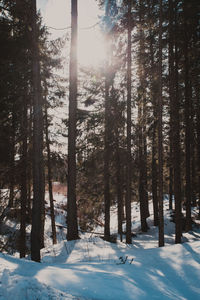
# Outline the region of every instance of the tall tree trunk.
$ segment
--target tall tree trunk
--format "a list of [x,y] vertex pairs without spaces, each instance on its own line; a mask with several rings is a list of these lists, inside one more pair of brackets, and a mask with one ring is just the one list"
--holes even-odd
[[185,72],[184,76],[185,90],[185,140],[185,180],[186,184],[185,188],[186,200],[186,226],[185,230],[188,231],[192,228],[191,215],[191,153],[190,149],[191,139],[190,135],[191,125],[190,117],[191,117],[190,109],[189,88],[190,81],[189,76],[189,67],[188,46],[188,37],[187,14],[187,10],[186,1],[184,1],[184,55],[184,68]]
[[115,135],[116,145],[115,156],[116,176],[116,191],[117,195],[118,217],[118,234],[120,235],[120,239],[122,242],[122,229],[123,211],[123,190],[122,171],[122,166],[120,148],[120,142],[119,128],[119,124],[118,120],[120,119],[120,115],[118,105],[117,107],[117,102],[116,100],[116,105],[114,106],[115,112]]
[[[110,239],[110,208],[111,204],[110,193],[110,168],[111,148],[110,144],[111,140],[111,132],[110,128],[111,110],[111,104],[110,89],[112,81],[111,78],[111,44],[110,46],[111,40],[111,36],[110,32],[107,32],[105,37],[106,43],[106,53],[105,76],[105,113],[104,111],[105,116],[104,147],[104,198],[105,216],[104,235],[104,239],[109,241]],[[106,5],[106,9],[105,14],[108,19],[110,17],[111,1],[108,1]]]
[[[153,41],[152,22],[150,22],[149,32],[150,38],[149,50],[150,52],[151,74],[150,78],[151,90],[151,100],[153,107],[153,116],[152,137],[152,160],[151,164],[152,172],[152,194],[153,206],[154,222],[154,226],[158,226],[158,182],[157,159],[157,149],[156,145],[157,141],[157,122],[158,124],[157,115],[157,89],[156,84],[157,80],[156,79],[155,64],[153,46]],[[151,15],[152,7],[149,0],[148,5],[148,17],[150,21],[152,17]]]
[[27,202],[27,211],[30,224],[32,221],[32,208],[31,210],[32,204],[32,167],[33,169],[32,162],[33,162],[32,159],[31,160],[33,154],[31,153],[33,152],[32,145],[31,141],[33,140],[32,135],[33,117],[33,100],[31,96],[31,98],[30,111],[28,117],[28,126],[27,124],[28,130],[28,138],[29,142],[28,149],[27,157],[28,155],[27,162]]
[[27,194],[27,123],[28,125],[27,118],[27,106],[26,99],[23,99],[24,103],[22,105],[22,120],[21,124],[22,142],[21,166],[21,209],[20,230],[20,258],[25,257],[26,251],[26,214]]
[[162,86],[162,36],[163,30],[162,25],[163,21],[162,4],[162,0],[160,0],[159,5],[159,36],[159,91],[158,112],[158,176],[159,174],[158,183],[158,192],[159,214],[159,247],[165,246],[164,245],[164,226],[163,207],[163,139],[162,132],[163,126],[162,115],[163,107]]
[[32,0],[32,52],[32,63],[33,67],[32,71],[33,77],[33,193],[34,200],[33,198],[32,219],[31,242],[31,259],[40,263],[41,234],[42,232],[42,214],[44,203],[44,174],[43,151],[43,123],[42,100],[41,92],[40,71],[39,58],[38,37],[38,33],[36,21],[36,0]]
[[[153,126],[152,145],[152,194],[153,202],[154,226],[158,226],[158,188],[157,169],[156,156],[157,152],[156,147],[156,130],[157,132],[156,120],[155,120]],[[154,114],[155,112],[155,110],[154,108]],[[155,118],[155,114],[154,115],[154,119]]]
[[143,148],[144,166],[143,172],[144,174],[144,188],[145,206],[145,213],[147,219],[150,215],[149,210],[148,193],[148,180],[147,163],[147,127],[146,123],[147,115],[147,111],[146,98],[144,98],[143,105],[143,130],[142,128],[143,134]]
[[[180,156],[181,152],[180,145],[180,111],[179,88],[179,81],[178,62],[179,64],[178,54],[177,33],[174,36],[175,52],[174,56],[175,62],[174,74],[175,80],[175,95],[172,107],[173,130],[173,155],[174,177],[174,187],[175,209],[175,243],[181,243],[182,229],[182,218],[181,213],[182,215],[181,208],[182,204],[181,203],[181,161]],[[173,11],[172,0],[169,0],[171,11],[172,16],[174,16],[173,20],[175,21],[175,27],[174,32],[178,32],[177,15],[177,2],[176,4],[174,13],[173,15]]]
[[173,208],[172,204],[173,202],[173,171],[174,173],[173,164],[173,112],[173,108],[175,96],[175,89],[174,58],[174,30],[173,25],[174,19],[173,4],[173,0],[170,0],[169,3],[169,52],[168,56],[169,74],[169,90],[170,110],[170,123],[169,138],[170,142],[169,165],[169,209]]
[[[197,174],[196,163],[196,156],[197,158],[196,148],[197,144],[196,146],[195,125],[195,120],[194,122],[195,117],[194,113],[194,109],[192,107],[191,120],[191,187],[192,193],[191,198],[192,202],[192,206],[195,207],[197,206],[196,194],[197,190],[196,183]],[[191,106],[193,106],[193,103],[191,103]]]
[[142,123],[142,114],[141,103],[139,103],[138,108],[138,113],[139,137],[139,154],[138,152],[139,158],[139,192],[140,210],[141,229],[144,232],[146,232],[148,228],[146,220],[146,208],[145,201],[144,176],[143,171],[144,165],[143,150],[143,146]]
[[50,209],[51,218],[52,236],[53,244],[55,244],[57,243],[56,232],[55,220],[54,205],[53,195],[52,186],[52,177],[51,158],[50,147],[49,134],[48,115],[46,99],[45,100],[45,129],[46,141],[47,155],[47,159],[48,177],[48,185],[49,191]]
[[[172,210],[173,208],[173,175],[174,175],[173,171],[172,162],[173,160],[172,145],[170,145],[170,156],[169,161],[170,159],[169,175],[169,209]],[[171,139],[170,137],[170,141],[171,143]]]
[[191,108],[191,196],[192,206],[195,207],[196,207],[197,203],[196,198],[196,179],[197,175],[196,168],[196,147],[196,143],[195,124],[195,114],[194,101],[192,101],[191,85],[190,87],[190,94],[191,102],[190,100]]
[[117,181],[117,195],[118,213],[118,234],[120,235],[120,239],[122,243],[122,230],[123,212],[123,193],[122,180],[121,167],[122,169],[119,147],[118,148],[116,151],[116,159],[117,169],[116,173]]
[[78,226],[77,215],[76,192],[76,130],[77,108],[77,19],[78,19],[77,15],[78,11],[77,6],[77,0],[71,0],[71,38],[70,61],[70,71],[69,94],[69,117],[68,140],[68,191],[67,214],[67,240],[74,240],[78,239]]
[[[199,197],[198,204],[198,216],[200,220],[200,106],[199,99],[200,93],[196,92],[197,106],[197,122],[196,126],[197,130],[197,157],[198,173],[198,178],[197,176],[198,184],[198,199]],[[198,88],[199,90],[199,87]]]
[[16,120],[15,120],[16,118],[14,110],[15,109],[13,106],[12,119],[12,125],[11,132],[10,145],[11,147],[10,152],[10,156],[9,161],[10,159],[9,166],[9,179],[10,183],[9,190],[10,190],[9,197],[9,201],[8,205],[9,207],[13,207],[14,197],[14,190],[15,166],[15,132],[16,128],[15,130],[16,123],[15,125]]
[[131,163],[132,159],[131,152],[131,103],[131,33],[132,29],[131,10],[132,6],[130,0],[128,3],[128,36],[127,57],[127,148],[126,169],[126,243],[130,244],[132,243],[131,228]]
[[110,238],[110,158],[111,154],[110,145],[110,109],[109,90],[110,80],[109,76],[109,72],[106,72],[105,87],[105,123],[104,144],[104,197],[105,215],[104,236],[105,240],[109,240]]
[[138,139],[139,137],[138,145],[139,149],[138,153],[139,157],[139,194],[140,208],[141,230],[144,232],[146,232],[148,228],[146,220],[147,216],[146,196],[145,183],[145,171],[144,171],[146,167],[145,165],[144,150],[144,111],[143,106],[144,108],[144,101],[146,101],[145,96],[145,91],[144,68],[144,33],[142,28],[143,24],[142,19],[142,6],[143,2],[140,0],[139,5],[139,27],[140,25],[139,32],[139,76],[140,86],[138,90],[138,127],[139,125],[138,134]]

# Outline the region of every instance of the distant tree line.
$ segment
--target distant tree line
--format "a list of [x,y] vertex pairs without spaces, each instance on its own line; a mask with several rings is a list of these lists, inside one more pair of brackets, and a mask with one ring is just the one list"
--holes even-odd
[[99,5],[105,10],[105,17],[102,22],[105,29],[105,38],[107,46],[107,56],[105,66],[98,69],[82,70],[84,77],[82,87],[79,91],[79,101],[85,104],[86,110],[78,109],[79,121],[77,125],[77,196],[78,209],[81,214],[80,225],[86,228],[96,224],[93,220],[99,214],[105,214],[104,235],[105,240],[110,240],[110,207],[116,204],[118,211],[118,233],[122,236],[122,224],[126,222],[126,242],[131,244],[131,202],[136,201],[140,202],[141,228],[144,232],[148,230],[147,218],[149,217],[149,201],[153,200],[154,225],[159,227],[159,245],[164,246],[163,197],[164,193],[169,195],[169,208],[174,210],[176,244],[180,243],[182,232],[192,229],[191,207],[197,205],[200,212],[199,173],[199,102],[199,37],[200,33],[199,16],[200,6],[197,1],[167,1],[142,0],[138,1],[123,1],[121,5],[116,1],[99,1]]

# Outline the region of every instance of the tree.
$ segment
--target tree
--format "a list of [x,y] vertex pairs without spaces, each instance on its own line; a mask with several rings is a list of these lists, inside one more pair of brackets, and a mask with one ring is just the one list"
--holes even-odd
[[185,113],[185,179],[186,209],[186,231],[190,230],[192,226],[191,213],[191,107],[190,100],[191,102],[190,92],[190,88],[191,84],[189,74],[189,53],[188,44],[189,39],[188,34],[189,36],[188,19],[188,10],[189,8],[187,4],[187,1],[184,0],[183,6],[184,16],[184,74],[184,78],[185,92],[184,90],[185,98],[185,105],[184,109]]
[[169,21],[168,26],[168,40],[169,38],[168,45],[168,54],[169,74],[169,99],[170,113],[169,111],[170,117],[169,115],[170,121],[169,120],[170,124],[169,136],[170,144],[169,165],[169,209],[172,209],[173,205],[172,206],[173,200],[173,179],[174,175],[173,168],[173,113],[172,115],[174,102],[175,94],[175,81],[174,66],[175,62],[174,53],[174,28],[173,24],[174,20],[174,14],[173,1],[169,1],[168,13],[168,17]]
[[150,100],[152,104],[153,113],[152,128],[152,138],[151,136],[152,143],[151,152],[152,150],[151,167],[151,171],[152,193],[153,207],[154,215],[154,226],[158,226],[158,181],[157,158],[157,149],[156,145],[157,137],[157,127],[158,123],[157,112],[157,97],[158,93],[157,82],[157,73],[154,50],[155,39],[154,37],[155,35],[152,29],[153,25],[153,5],[149,0],[148,5],[148,11],[149,33],[149,44],[150,66],[150,79],[149,77],[150,85]]
[[52,186],[52,176],[51,157],[50,147],[49,132],[49,126],[48,117],[47,104],[47,100],[45,96],[45,116],[44,114],[45,120],[45,131],[46,141],[47,155],[47,159],[48,177],[49,197],[50,205],[51,222],[52,232],[52,236],[53,244],[55,244],[57,243],[56,232],[55,220],[54,205],[53,193]]
[[26,251],[26,215],[27,195],[27,139],[28,135],[27,130],[27,126],[28,122],[27,117],[27,103],[26,99],[23,99],[23,100],[22,120],[21,125],[22,143],[21,156],[21,210],[20,231],[20,258],[25,257]]
[[163,0],[160,0],[159,3],[159,80],[158,111],[158,177],[159,175],[158,184],[158,192],[159,214],[159,247],[165,246],[164,245],[164,227],[163,208],[163,140],[162,131],[163,127],[162,118],[163,103],[162,92],[162,51],[163,47],[162,45],[163,23],[162,1]]
[[132,16],[131,12],[132,6],[130,1],[128,1],[128,14],[127,16],[128,20],[127,25],[128,23],[128,35],[127,56],[127,149],[126,170],[126,243],[130,244],[132,243],[131,228],[131,163],[132,159],[131,150],[131,122],[132,124],[131,117],[131,84],[132,86],[131,77],[131,48],[132,40],[131,42],[132,21]]
[[138,188],[139,192],[140,210],[141,229],[144,233],[148,230],[148,226],[146,220],[148,216],[147,209],[148,205],[147,187],[146,174],[147,170],[146,165],[146,125],[145,127],[146,119],[145,111],[146,101],[146,87],[147,85],[145,77],[145,59],[144,61],[145,53],[145,38],[143,25],[144,21],[144,4],[142,0],[140,0],[139,3],[139,42],[138,65],[138,75],[139,79],[138,94],[138,153],[139,173]]
[[31,259],[35,261],[40,262],[40,249],[43,242],[41,239],[42,231],[42,213],[44,213],[44,175],[43,152],[43,121],[42,100],[41,87],[40,68],[39,57],[38,38],[37,17],[36,4],[36,0],[32,0],[32,12],[31,18],[32,36],[32,61],[33,101],[33,195],[32,219],[31,242]]
[[[105,36],[106,46],[106,61],[107,59],[105,66],[106,67],[105,74],[105,118],[104,141],[104,197],[105,213],[104,236],[105,240],[109,241],[110,239],[110,207],[111,203],[110,196],[110,168],[111,150],[110,145],[111,141],[110,126],[110,119],[111,115],[110,113],[111,109],[110,96],[110,89],[112,80],[111,79],[111,62],[110,64],[111,50],[110,46],[111,40],[111,34],[109,26],[106,29],[107,32],[105,33],[106,37]],[[110,13],[112,6],[112,1],[108,1],[105,5],[105,14],[106,18],[111,18]],[[104,25],[107,27],[107,24]]]
[[[181,201],[181,163],[180,156],[181,152],[180,145],[180,111],[179,88],[179,73],[178,66],[179,62],[178,51],[178,47],[177,34],[173,34],[174,40],[174,69],[173,67],[174,75],[175,93],[172,106],[172,129],[173,157],[174,181],[174,187],[175,209],[175,243],[181,243],[182,230]],[[174,32],[178,32],[177,10],[178,12],[177,2],[173,10],[172,0],[170,0],[170,18],[174,25]]]
[[67,240],[73,240],[78,239],[78,228],[77,215],[76,192],[76,125],[77,103],[77,0],[71,0],[71,38],[70,61],[70,70],[69,93],[69,116],[68,139],[68,191],[67,214]]

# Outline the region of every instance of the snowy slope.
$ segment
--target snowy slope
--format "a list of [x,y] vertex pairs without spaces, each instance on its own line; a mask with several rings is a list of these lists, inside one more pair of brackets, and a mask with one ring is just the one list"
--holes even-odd
[[[177,299],[183,299],[192,300],[200,298],[200,242],[195,242],[169,246],[164,248],[135,250],[127,247],[123,249],[115,245],[105,245],[110,254],[109,259],[102,261],[97,259],[92,261],[65,263],[44,263],[40,264],[15,258],[5,255],[0,255],[1,274],[0,295],[1,300],[10,300],[14,297],[16,300],[53,299],[71,299],[73,295],[77,299]],[[121,256],[129,255],[125,264],[120,264],[121,260],[115,258]],[[96,245],[102,247],[102,241],[95,241]],[[82,247],[80,244],[80,251]]]
[[[3,254],[0,254],[0,300],[19,300],[80,299],[109,300],[116,299],[172,299],[193,300],[200,299],[200,232],[198,228],[191,232],[183,235],[183,244],[174,246],[174,223],[170,222],[170,213],[167,201],[165,201],[165,227],[166,247],[158,248],[157,237],[158,233],[157,228],[153,226],[152,216],[148,220],[150,230],[144,234],[140,233],[139,212],[138,207],[135,203],[132,208],[133,214],[133,230],[136,235],[133,239],[133,244],[129,245],[119,242],[115,243],[109,243],[92,234],[82,234],[81,239],[73,242],[66,242],[66,227],[65,223],[66,215],[62,208],[66,203],[66,199],[57,194],[55,209],[57,213],[56,219],[58,235],[58,244],[53,246],[50,237],[50,218],[47,214],[45,229],[46,247],[42,251],[42,263],[37,263]],[[116,233],[116,211],[113,207],[111,221],[112,232]],[[102,233],[102,228],[98,227],[94,230]],[[152,205],[150,203],[150,210],[152,215]]]

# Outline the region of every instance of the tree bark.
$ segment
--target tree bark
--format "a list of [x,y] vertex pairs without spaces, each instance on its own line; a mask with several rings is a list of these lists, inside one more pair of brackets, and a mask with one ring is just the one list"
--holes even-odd
[[[110,239],[110,208],[111,204],[110,193],[110,169],[111,147],[111,132],[110,128],[111,114],[111,105],[110,88],[112,83],[111,74],[112,70],[111,69],[111,63],[110,59],[111,55],[111,36],[110,32],[106,32],[105,41],[106,39],[106,53],[105,76],[105,110],[104,114],[105,118],[104,141],[104,200],[105,214],[104,235],[104,239],[109,241]],[[110,18],[111,1],[108,1],[105,13],[107,18]]]
[[144,33],[142,28],[143,24],[142,19],[142,6],[143,2],[140,0],[139,3],[139,61],[138,59],[139,65],[139,78],[140,86],[138,90],[138,142],[139,170],[139,194],[140,208],[141,230],[144,232],[146,232],[148,228],[146,220],[147,216],[146,194],[145,183],[145,173],[146,165],[145,167],[144,146],[144,118],[145,118],[144,114],[144,110],[145,92],[145,86],[146,86],[144,78]]
[[169,3],[169,47],[168,51],[169,51],[168,55],[169,75],[169,91],[170,111],[170,120],[169,141],[170,145],[169,162],[169,209],[173,208],[172,204],[173,200],[173,177],[174,172],[173,159],[173,108],[175,96],[175,86],[174,61],[174,30],[173,26],[174,18],[173,5],[172,0],[170,0]]
[[[174,41],[175,51],[174,55],[175,63],[174,71],[175,83],[175,95],[173,103],[172,115],[173,121],[173,155],[174,177],[174,188],[175,208],[175,243],[181,243],[182,229],[181,202],[181,161],[180,157],[181,153],[180,144],[180,111],[179,88],[179,76],[178,65],[179,61],[178,54],[177,33],[174,36]],[[173,18],[175,25],[174,32],[178,32],[177,15],[177,2],[176,4],[174,14],[174,18]],[[173,11],[172,0],[168,0],[171,6],[171,13],[173,17]]]
[[131,71],[131,33],[132,29],[131,12],[132,5],[130,0],[128,3],[128,36],[127,57],[127,147],[126,168],[126,243],[130,244],[132,243],[131,228],[131,163],[132,159],[131,152],[131,103]]
[[44,204],[44,174],[43,151],[43,122],[42,101],[41,90],[40,71],[39,58],[38,37],[38,33],[36,21],[37,18],[36,13],[36,0],[32,0],[32,53],[32,63],[33,67],[32,71],[33,77],[33,198],[32,219],[31,242],[31,259],[35,261],[40,262],[40,251],[42,240],[41,242],[42,224],[42,212]]
[[156,76],[155,63],[153,47],[153,39],[152,24],[151,20],[152,16],[151,15],[152,7],[149,0],[148,5],[148,16],[150,23],[149,29],[150,41],[149,47],[150,55],[150,61],[151,65],[150,67],[151,73],[150,77],[151,91],[151,100],[153,107],[153,116],[152,137],[152,159],[151,163],[152,175],[152,194],[153,206],[154,222],[154,226],[158,226],[158,181],[157,158],[157,149],[156,145],[157,141],[157,126],[158,122],[157,111],[157,90],[156,83],[157,81]]
[[26,99],[23,99],[22,110],[22,118],[21,127],[22,139],[22,143],[21,166],[21,209],[20,230],[20,258],[25,257],[26,251],[26,214],[27,194],[27,123],[28,125],[27,116],[27,106]]
[[50,143],[49,139],[49,135],[48,116],[47,105],[46,101],[47,101],[45,98],[45,131],[46,139],[47,157],[48,176],[49,198],[50,202],[51,225],[52,229],[52,236],[53,244],[55,244],[57,243],[56,232],[55,219],[54,204],[52,186],[52,177],[51,160]]
[[142,111],[143,117],[143,129],[142,127],[143,135],[143,149],[144,167],[143,171],[144,175],[144,188],[145,206],[145,214],[147,219],[150,215],[149,210],[148,193],[148,178],[147,161],[147,124],[146,126],[147,120],[147,111],[146,98],[144,98],[143,105],[143,113]]
[[162,115],[163,107],[162,86],[162,47],[163,49],[162,42],[162,36],[163,30],[162,26],[163,21],[162,2],[162,0],[160,0],[159,3],[159,85],[158,116],[158,178],[158,192],[159,214],[159,247],[165,246],[164,245],[164,227],[163,206],[163,139],[162,132],[163,126]]
[[117,105],[117,101],[116,100],[116,105],[114,106],[115,112],[115,135],[116,145],[115,156],[116,176],[116,187],[117,201],[118,213],[117,211],[118,217],[118,234],[120,235],[120,239],[122,243],[122,231],[123,211],[123,189],[122,170],[122,166],[120,148],[120,142],[119,127],[119,123],[118,121],[120,117],[119,109]]
[[[191,205],[194,207],[196,207],[197,203],[196,198],[196,180],[197,176],[196,161],[197,154],[196,151],[196,142],[195,123],[195,112],[194,101],[192,101],[191,85],[190,87],[190,96],[191,102],[190,100],[191,110]],[[192,83],[191,84],[192,86]]]
[[78,235],[77,207],[76,198],[76,132],[77,110],[77,21],[78,17],[77,0],[71,0],[71,38],[70,61],[70,70],[69,93],[69,117],[68,140],[68,191],[67,214],[67,240],[75,240],[79,238]]
[[16,128],[15,130],[16,123],[15,125],[16,119],[14,108],[15,109],[13,106],[12,119],[12,126],[11,130],[10,147],[11,145],[10,154],[9,173],[9,179],[10,183],[9,190],[10,190],[9,197],[9,201],[8,205],[9,207],[13,207],[14,197],[14,185],[15,179],[14,181],[15,173],[15,133]]
[[106,72],[105,87],[105,123],[104,144],[104,197],[105,215],[104,236],[105,240],[109,241],[110,237],[110,157],[111,153],[110,148],[110,114],[109,85],[110,87],[109,78],[109,72]]
[[184,67],[185,75],[184,73],[185,95],[185,147],[185,184],[186,206],[186,226],[185,230],[188,231],[192,228],[191,215],[191,153],[190,149],[191,141],[190,131],[191,129],[191,123],[190,119],[191,115],[190,107],[189,88],[190,81],[189,76],[189,67],[188,46],[188,36],[187,15],[187,8],[185,0],[184,3],[183,7],[184,13]]
[[200,220],[200,106],[199,99],[200,95],[199,88],[198,86],[198,91],[196,91],[197,107],[197,122],[196,126],[197,130],[197,156],[198,174],[197,178],[198,182],[198,199],[199,197],[198,204],[198,216]]

